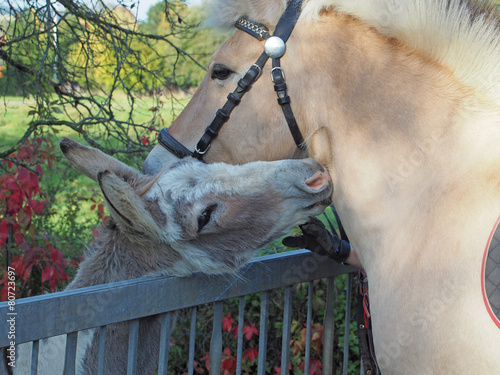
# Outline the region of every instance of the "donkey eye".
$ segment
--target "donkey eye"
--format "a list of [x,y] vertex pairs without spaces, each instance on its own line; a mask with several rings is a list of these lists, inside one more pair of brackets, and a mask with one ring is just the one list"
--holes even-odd
[[229,78],[232,74],[234,72],[225,66],[220,64],[215,64],[212,70],[211,77],[212,79],[223,80]]
[[198,218],[198,232],[200,231],[210,222],[212,214],[216,207],[216,205],[212,205],[212,206],[207,207],[201,214]]

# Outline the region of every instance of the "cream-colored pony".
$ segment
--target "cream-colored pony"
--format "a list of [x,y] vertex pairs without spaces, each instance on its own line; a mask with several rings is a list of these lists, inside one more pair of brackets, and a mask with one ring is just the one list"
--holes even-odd
[[[482,293],[482,261],[488,239],[500,214],[500,36],[498,14],[472,0],[304,0],[300,18],[289,40],[281,64],[285,72],[292,108],[307,145],[307,154],[328,167],[334,182],[333,199],[347,232],[368,274],[376,354],[383,374],[500,374],[500,326],[488,313]],[[236,163],[307,156],[298,151],[289,133],[270,80],[268,62],[262,75],[235,110],[204,158],[207,162],[222,161]],[[191,150],[228,94],[263,50],[263,42],[238,29],[212,57],[208,74],[191,101],[170,128],[170,133]],[[272,31],[286,6],[286,0],[217,1],[214,6],[217,24],[230,27],[242,15],[267,26]],[[148,173],[158,171],[175,158],[160,146],[156,146],[143,166]]]

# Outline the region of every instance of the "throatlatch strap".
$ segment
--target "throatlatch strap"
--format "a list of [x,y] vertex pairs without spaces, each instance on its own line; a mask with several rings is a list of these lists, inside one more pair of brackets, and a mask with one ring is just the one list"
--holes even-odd
[[158,138],[158,143],[160,144],[170,152],[176,156],[176,157],[181,158],[188,156],[193,156],[193,152],[192,152],[179,142],[168,132],[167,128],[162,128],[159,133]]

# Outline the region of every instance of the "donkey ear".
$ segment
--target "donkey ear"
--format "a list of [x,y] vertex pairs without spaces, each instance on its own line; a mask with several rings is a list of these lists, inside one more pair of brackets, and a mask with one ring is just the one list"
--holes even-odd
[[95,181],[97,181],[97,175],[99,171],[108,170],[119,176],[133,176],[139,173],[132,168],[95,148],[87,147],[77,142],[67,138],[62,138],[60,142],[60,147],[64,155],[73,166],[81,172]]
[[132,229],[137,232],[142,233],[153,239],[160,239],[163,233],[151,214],[146,208],[145,203],[128,183],[110,171],[102,171],[98,172],[97,179],[111,215],[120,227]]

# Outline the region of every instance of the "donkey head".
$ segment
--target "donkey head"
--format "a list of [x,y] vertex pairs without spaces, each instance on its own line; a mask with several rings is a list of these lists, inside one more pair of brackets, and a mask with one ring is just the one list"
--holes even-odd
[[133,243],[151,244],[151,251],[168,251],[175,260],[176,275],[199,270],[206,273],[217,273],[233,271],[251,258],[255,251],[267,243],[286,233],[293,226],[305,222],[310,216],[319,215],[330,202],[332,187],[330,179],[325,169],[313,160],[288,160],[269,162],[256,162],[238,166],[220,163],[206,164],[192,158],[183,159],[156,176],[144,175],[96,149],[84,146],[66,138],[61,141],[61,148],[68,161],[81,172],[99,183],[108,208],[118,230]]

